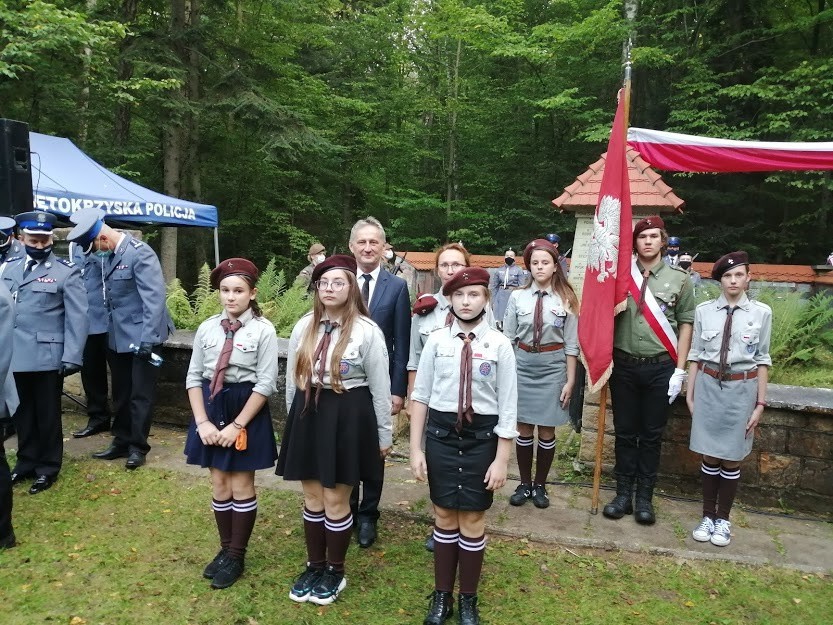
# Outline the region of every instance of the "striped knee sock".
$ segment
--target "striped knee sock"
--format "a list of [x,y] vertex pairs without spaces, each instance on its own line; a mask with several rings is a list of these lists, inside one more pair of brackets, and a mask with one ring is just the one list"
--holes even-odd
[[344,573],[344,564],[352,533],[353,517],[351,513],[348,514],[340,519],[332,519],[329,517],[325,517],[325,528],[327,552],[327,562],[336,572]]
[[702,461],[701,466],[703,501],[703,516],[708,517],[714,520],[717,507],[717,497],[720,479],[720,465],[712,465]]
[[485,551],[486,541],[485,533],[479,537],[471,538],[460,534],[459,541],[459,592],[462,594],[476,594],[481,574]]
[[549,471],[553,462],[556,451],[556,442],[555,438],[547,440],[539,438],[536,461],[536,472],[534,484],[541,486],[545,485]]
[[531,484],[532,480],[531,476],[533,452],[533,445],[534,441],[533,437],[526,437],[518,436],[516,439],[516,452],[521,484]]
[[229,547],[229,554],[240,559],[244,558],[249,540],[253,530],[257,514],[257,496],[248,499],[232,501],[232,528],[231,541]]
[[721,467],[720,471],[718,497],[717,514],[717,518],[728,520],[734,501],[738,487],[740,475],[740,468],[728,469]]
[[323,568],[326,564],[326,545],[325,518],[324,511],[313,512],[304,505],[303,512],[303,519],[305,539],[309,564],[315,568]]
[[459,549],[458,544],[460,536],[458,529],[448,530],[435,526],[433,534],[435,543],[434,552],[435,590],[449,592],[453,592],[458,563],[458,555]]
[[223,500],[223,501],[212,499],[212,508],[214,512],[215,519],[220,539],[221,548],[227,549],[231,541],[232,527],[232,499]]

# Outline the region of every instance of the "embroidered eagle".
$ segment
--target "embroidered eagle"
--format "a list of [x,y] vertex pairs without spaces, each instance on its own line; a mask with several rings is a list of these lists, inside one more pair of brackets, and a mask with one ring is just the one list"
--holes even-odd
[[588,268],[598,272],[597,279],[600,283],[605,281],[609,276],[616,278],[619,248],[619,238],[621,207],[621,203],[619,199],[609,196],[603,196],[594,217],[594,226],[588,250]]

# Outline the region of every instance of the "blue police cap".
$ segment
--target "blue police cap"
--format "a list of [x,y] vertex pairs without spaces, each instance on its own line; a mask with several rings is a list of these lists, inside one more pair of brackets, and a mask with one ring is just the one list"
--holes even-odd
[[85,248],[94,240],[99,233],[103,225],[104,211],[92,207],[79,210],[70,217],[70,221],[76,224],[67,236],[67,241],[74,242]]
[[0,232],[8,236],[11,235],[16,224],[15,220],[10,217],[0,216]]
[[668,240],[668,245],[671,246],[679,246],[680,244],[680,238],[675,236],[671,236]]
[[550,233],[545,235],[545,239],[550,242],[550,243],[555,244],[560,242],[560,237],[558,234],[554,233]]
[[21,231],[28,234],[43,235],[50,235],[57,220],[55,216],[50,213],[43,211],[30,211],[32,212],[21,213],[15,216],[15,220]]

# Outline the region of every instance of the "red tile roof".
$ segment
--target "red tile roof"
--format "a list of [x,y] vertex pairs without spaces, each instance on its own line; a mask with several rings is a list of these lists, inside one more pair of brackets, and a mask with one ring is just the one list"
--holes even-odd
[[[396,252],[400,257],[404,257],[406,261],[412,265],[418,270],[423,271],[427,270],[430,271],[435,269],[435,254],[431,252],[407,251]],[[504,265],[504,257],[496,255],[483,255],[473,254],[471,257],[471,265],[484,268],[497,268]],[[522,259],[519,257],[516,261],[522,267],[524,267]]]
[[[685,204],[684,200],[675,195],[671,187],[664,183],[659,175],[642,159],[637,151],[628,148],[627,155],[631,194],[631,200],[633,208],[665,207],[671,211],[679,211]],[[570,185],[565,188],[564,192],[551,202],[562,211],[582,207],[593,207],[597,205],[606,156],[606,152]]]

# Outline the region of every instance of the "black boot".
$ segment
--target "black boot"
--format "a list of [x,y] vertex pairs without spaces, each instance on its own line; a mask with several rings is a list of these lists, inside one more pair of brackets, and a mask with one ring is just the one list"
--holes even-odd
[[613,519],[620,519],[626,514],[631,514],[633,511],[633,483],[634,481],[632,477],[617,477],[617,482],[616,495],[612,501],[603,508],[603,516]]
[[464,594],[460,593],[458,599],[458,616],[460,625],[480,625],[479,614],[477,606],[477,594]]
[[653,482],[638,480],[636,492],[635,514],[635,518],[638,523],[647,525],[651,525],[655,523],[656,519],[652,503],[652,499],[654,487]]
[[428,612],[423,622],[423,625],[441,625],[449,618],[453,615],[453,596],[451,592],[437,591],[436,590],[427,596],[431,599]]

